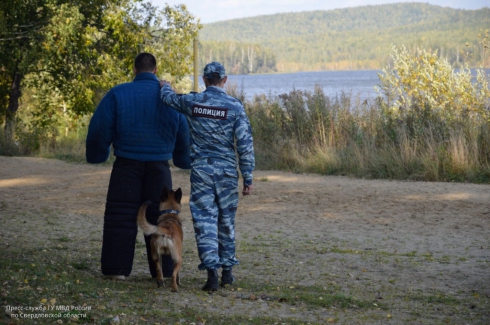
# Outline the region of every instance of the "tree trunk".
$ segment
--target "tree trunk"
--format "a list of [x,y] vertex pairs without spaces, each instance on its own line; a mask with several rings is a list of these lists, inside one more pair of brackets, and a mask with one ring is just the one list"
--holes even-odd
[[19,99],[21,95],[20,85],[23,75],[16,73],[13,76],[10,91],[9,98],[9,102],[6,114],[4,130],[5,144],[6,149],[7,153],[10,152],[13,147],[13,137],[15,126],[15,116],[17,111],[19,107]]
[[249,68],[248,66],[249,73],[253,73],[253,68],[254,54],[254,50],[253,46],[249,46],[247,50],[248,58],[248,62]]

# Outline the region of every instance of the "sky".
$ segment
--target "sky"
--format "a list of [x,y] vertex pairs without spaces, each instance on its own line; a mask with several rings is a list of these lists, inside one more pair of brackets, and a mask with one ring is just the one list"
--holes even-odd
[[[400,1],[394,0],[344,0],[340,1],[322,0],[147,0],[162,8],[166,3],[170,5],[185,4],[190,13],[199,18],[202,24],[225,20],[289,12],[295,12],[319,10],[328,10],[369,5],[374,5],[405,2],[413,2],[417,0]],[[479,9],[483,7],[490,7],[490,0],[433,0],[429,1],[417,1],[420,2],[459,9],[468,9],[472,10]]]

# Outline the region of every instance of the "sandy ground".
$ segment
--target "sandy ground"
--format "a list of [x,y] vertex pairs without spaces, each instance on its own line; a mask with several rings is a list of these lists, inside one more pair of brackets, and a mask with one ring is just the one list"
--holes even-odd
[[[465,302],[473,296],[481,298],[476,309],[467,313],[477,318],[467,323],[490,324],[490,186],[473,184],[416,182],[356,179],[341,177],[295,174],[272,171],[256,171],[253,195],[241,198],[236,221],[238,248],[245,251],[244,242],[264,241],[270,249],[242,255],[241,266],[235,271],[239,278],[254,280],[265,277],[298,285],[311,286],[333,283],[343,287],[344,291],[360,290],[360,296],[370,294],[386,301],[390,295],[394,298],[402,291],[424,293],[429,289],[447,296],[462,296]],[[12,157],[0,157],[0,214],[3,220],[21,212],[26,216],[44,211],[63,215],[68,225],[73,224],[73,228],[61,230],[70,238],[78,238],[80,232],[90,228],[93,242],[101,239],[104,204],[111,167],[68,163],[51,159]],[[190,185],[188,172],[174,169],[173,178],[174,187],[182,187],[184,194],[182,216],[185,220],[186,252],[192,262],[184,266],[184,278],[196,272],[195,246],[188,203]],[[2,244],[7,244],[16,230],[14,223],[6,222],[0,233]],[[303,311],[302,317],[313,321],[320,317],[328,317],[328,311]],[[271,317],[294,316],[294,311],[277,308],[269,312]],[[57,226],[38,232],[35,236],[56,236]],[[135,261],[134,275],[145,275],[145,264]],[[268,307],[258,308],[250,306],[250,313],[269,313]],[[29,220],[35,227],[42,227],[42,221]],[[399,313],[407,313],[400,304],[391,308],[401,308]],[[389,290],[391,283],[398,291]],[[361,287],[369,288],[362,292]]]

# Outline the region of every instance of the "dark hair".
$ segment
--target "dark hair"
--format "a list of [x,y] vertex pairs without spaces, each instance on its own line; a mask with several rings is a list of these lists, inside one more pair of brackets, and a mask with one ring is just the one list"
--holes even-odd
[[218,86],[224,78],[221,78],[219,74],[220,73],[213,73],[211,78],[204,77],[207,79],[211,86]]
[[134,66],[136,70],[137,73],[142,72],[152,72],[156,67],[156,59],[152,54],[148,53],[141,53],[136,56],[136,57],[134,61]]

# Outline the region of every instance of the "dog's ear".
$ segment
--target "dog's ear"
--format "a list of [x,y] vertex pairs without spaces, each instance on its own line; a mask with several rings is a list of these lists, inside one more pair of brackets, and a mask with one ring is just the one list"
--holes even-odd
[[165,202],[167,200],[169,192],[168,188],[165,185],[162,191],[161,198],[161,202]]
[[181,188],[178,188],[174,193],[174,197],[176,201],[180,204],[181,202],[182,196],[182,192]]

